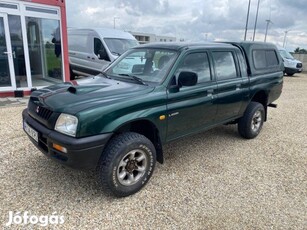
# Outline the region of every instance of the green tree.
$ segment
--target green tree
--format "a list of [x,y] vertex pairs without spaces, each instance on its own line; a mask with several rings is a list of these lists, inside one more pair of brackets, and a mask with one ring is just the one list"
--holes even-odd
[[300,49],[298,46],[294,51],[294,53],[305,54],[307,54],[307,50],[305,49]]

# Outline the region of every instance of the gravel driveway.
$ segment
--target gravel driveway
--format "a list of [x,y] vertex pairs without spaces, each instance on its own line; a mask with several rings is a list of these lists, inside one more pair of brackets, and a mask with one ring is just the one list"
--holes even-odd
[[[277,101],[278,109],[269,109],[269,117],[257,139],[245,140],[238,136],[236,125],[222,126],[200,134],[165,145],[165,165],[158,164],[152,178],[145,188],[135,195],[126,198],[118,199],[107,197],[102,193],[93,173],[73,170],[60,165],[48,159],[32,145],[22,130],[21,113],[25,106],[0,108],[0,198],[0,214],[2,227],[9,219],[9,211],[22,212],[28,211],[30,215],[63,215],[66,223],[52,227],[60,229],[110,229],[127,228],[198,229],[307,229],[307,74],[298,74],[293,77],[286,77],[282,97]],[[13,225],[13,228],[32,228],[37,226],[29,225],[23,226]]]

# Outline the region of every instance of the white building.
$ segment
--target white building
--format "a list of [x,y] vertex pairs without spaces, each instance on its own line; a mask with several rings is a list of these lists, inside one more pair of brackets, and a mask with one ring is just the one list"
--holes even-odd
[[155,42],[176,42],[176,37],[166,36],[161,36],[153,34],[148,33],[134,32],[128,31],[140,42],[138,43],[143,44]]

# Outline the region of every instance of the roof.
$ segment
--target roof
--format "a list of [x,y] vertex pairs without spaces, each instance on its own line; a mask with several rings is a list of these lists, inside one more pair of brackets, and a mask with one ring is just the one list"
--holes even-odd
[[204,48],[217,47],[233,48],[234,47],[230,44],[224,43],[218,43],[212,42],[214,43],[204,42],[191,43],[185,42],[158,42],[156,43],[150,43],[142,45],[135,47],[136,48],[162,48],[166,49],[179,50],[191,48],[195,48],[204,47]]
[[68,31],[70,32],[74,31],[76,33],[86,33],[89,31],[95,32],[101,35],[101,37],[106,38],[115,38],[130,39],[135,40],[134,36],[128,32],[122,31],[122,30],[107,28],[69,28]]

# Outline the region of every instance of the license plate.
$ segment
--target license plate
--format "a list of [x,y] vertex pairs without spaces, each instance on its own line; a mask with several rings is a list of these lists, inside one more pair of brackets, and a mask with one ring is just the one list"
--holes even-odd
[[24,125],[23,127],[26,133],[37,142],[38,142],[38,132],[36,131],[32,128],[24,121]]

